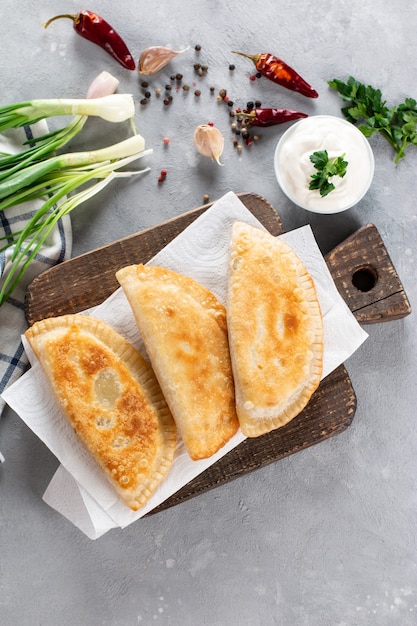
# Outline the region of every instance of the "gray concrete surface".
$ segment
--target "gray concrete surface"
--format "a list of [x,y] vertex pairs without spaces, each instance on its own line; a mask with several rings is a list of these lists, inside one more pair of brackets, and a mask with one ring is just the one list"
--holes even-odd
[[[0,467],[0,625],[5,626],[126,626],[158,624],[167,626],[411,626],[417,624],[416,509],[416,346],[415,314],[399,321],[368,326],[369,340],[346,364],[359,401],[352,427],[339,436],[162,513],[91,541],[40,499],[57,465],[57,461],[15,414],[6,409],[0,421],[0,448],[8,461]],[[124,70],[98,48],[74,35],[69,21],[57,22],[46,31],[40,25],[52,15],[82,8],[73,2],[36,3],[30,0],[3,0],[0,24],[2,103],[45,97],[83,97],[90,81],[104,68],[120,78],[120,92],[133,93],[137,104],[136,125],[154,151],[150,173],[139,181],[117,184],[73,214],[74,256],[202,205],[204,193],[214,200],[230,190],[256,192],[275,205],[287,230],[310,223],[324,254],[364,223],[374,223],[382,236],[414,308],[416,304],[416,148],[396,167],[389,146],[379,136],[371,140],[376,162],[375,180],[365,199],[347,213],[323,217],[296,208],[280,191],[273,172],[273,153],[283,128],[264,129],[257,143],[238,154],[232,144],[228,113],[208,88],[227,88],[233,101],[242,105],[259,98],[264,106],[300,108],[306,112],[340,115],[340,98],[327,87],[327,79],[354,77],[380,88],[389,104],[417,94],[417,7],[405,0],[364,3],[358,0],[318,3],[287,0],[245,3],[234,0],[196,0],[97,2],[88,7],[102,14],[124,36],[136,58],[150,44],[191,48],[152,81],[152,87],[164,87],[174,69],[193,87],[188,94],[176,90],[170,107],[153,94],[147,107],[139,105],[143,90],[137,73]],[[234,49],[255,53],[268,50],[281,56],[309,80],[321,95],[312,102],[264,81],[250,82],[251,64],[229,53]],[[195,126],[212,120],[226,134],[223,167],[197,157],[191,141]],[[193,65],[197,61],[209,65],[205,77],[195,75]],[[163,185],[157,181],[161,168],[169,172]],[[91,123],[86,130],[94,140],[98,125]]]

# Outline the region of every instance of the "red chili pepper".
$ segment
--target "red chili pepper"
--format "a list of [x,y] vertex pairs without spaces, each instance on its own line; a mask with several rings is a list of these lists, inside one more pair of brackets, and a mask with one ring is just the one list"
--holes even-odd
[[258,72],[270,80],[280,85],[289,89],[300,93],[308,97],[317,98],[318,94],[296,71],[279,58],[269,53],[262,53],[255,55],[250,55],[240,52],[234,51],[232,52],[250,59],[253,61]]
[[267,127],[280,124],[297,119],[309,117],[308,115],[302,112],[287,109],[267,108],[256,108],[247,113],[240,113],[241,116],[245,117],[247,126]]
[[125,68],[131,70],[135,70],[135,62],[125,43],[115,30],[101,17],[95,13],[87,10],[83,10],[76,14],[66,14],[58,15],[48,20],[44,25],[45,29],[49,26],[51,22],[61,18],[70,18],[73,22],[73,28],[79,35],[103,48]]

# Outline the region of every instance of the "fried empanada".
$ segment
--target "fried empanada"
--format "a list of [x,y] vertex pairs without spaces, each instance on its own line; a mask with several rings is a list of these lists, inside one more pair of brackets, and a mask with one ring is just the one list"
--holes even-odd
[[104,472],[108,480],[125,503],[134,511],[138,510],[148,499],[169,470],[172,463],[176,445],[176,427],[152,369],[143,356],[119,334],[102,321],[83,315],[65,315],[58,317],[45,319],[34,324],[25,334],[37,357],[53,390],[59,406],[73,428]]
[[232,228],[228,270],[227,319],[231,356],[235,385],[237,412],[242,432],[248,437],[256,437],[286,424],[302,411],[320,382],[322,370],[323,348],[323,331],[322,316],[313,280],[300,259],[288,245],[269,233],[241,222],[235,222]]
[[210,457],[224,445],[237,431],[239,425],[235,407],[234,388],[228,343],[225,308],[212,293],[191,278],[161,267],[140,264],[126,267],[117,272],[116,276],[124,291],[130,304],[152,365],[188,453],[193,460]]

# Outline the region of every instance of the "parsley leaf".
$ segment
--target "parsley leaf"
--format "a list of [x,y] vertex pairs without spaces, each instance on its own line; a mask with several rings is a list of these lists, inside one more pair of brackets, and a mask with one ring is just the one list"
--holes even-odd
[[335,185],[328,179],[336,175],[342,178],[345,176],[348,162],[344,160],[344,154],[340,156],[329,158],[327,150],[315,151],[309,158],[318,172],[311,175],[311,180],[309,186],[309,190],[319,190],[322,197],[328,195],[331,191],[335,189]]
[[347,105],[341,109],[346,119],[357,126],[367,138],[378,132],[388,141],[396,153],[395,163],[405,156],[405,150],[410,145],[417,145],[417,101],[412,98],[406,98],[404,102],[395,106],[389,107],[383,99],[381,91],[371,86],[367,86],[350,76],[346,83],[336,78],[328,82],[329,86],[337,91]]

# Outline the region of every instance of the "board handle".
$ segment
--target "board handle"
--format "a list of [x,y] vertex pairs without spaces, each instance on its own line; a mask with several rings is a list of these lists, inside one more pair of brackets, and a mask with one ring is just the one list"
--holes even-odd
[[377,229],[373,224],[366,224],[359,229],[325,256],[325,260],[338,290],[359,323],[364,324],[376,323],[400,319],[411,313],[411,307],[403,286]]

